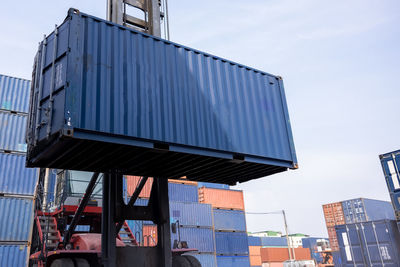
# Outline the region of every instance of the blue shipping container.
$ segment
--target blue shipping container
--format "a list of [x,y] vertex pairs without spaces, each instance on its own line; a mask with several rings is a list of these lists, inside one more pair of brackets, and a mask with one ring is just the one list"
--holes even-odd
[[27,114],[17,114],[6,111],[0,111],[0,150],[12,151],[19,152],[26,152],[26,147],[27,147],[25,139],[26,137],[26,132]]
[[384,154],[379,156],[381,161],[382,169],[385,176],[387,185],[390,193],[391,192],[400,191],[400,150]]
[[346,224],[354,223],[371,221],[387,219],[391,220],[395,220],[394,212],[393,208],[390,202],[385,201],[362,198],[355,199],[342,201],[342,206]]
[[244,211],[233,210],[213,209],[214,225],[215,230],[239,231],[247,232],[246,231],[246,220]]
[[202,267],[217,267],[216,259],[216,255],[214,254],[206,254],[188,253],[183,254],[186,255],[190,255],[196,258],[200,261]]
[[[289,168],[297,168],[297,162],[282,79],[276,76],[118,25],[71,9],[66,19],[58,28],[57,35],[53,33],[47,36],[47,45],[43,41],[37,56],[36,71],[33,76],[36,82],[42,79],[44,83],[35,82],[32,95],[39,97],[38,101],[33,101],[32,114],[28,132],[28,165],[34,167],[43,166],[62,169],[75,169],[104,172],[110,169],[123,169],[128,174],[143,176],[177,178],[184,176],[192,180],[233,184],[285,171]],[[89,144],[105,149],[107,153],[94,153],[85,149]],[[137,153],[143,158],[153,160],[136,160]],[[210,164],[217,164],[218,168],[210,168]],[[43,121],[50,121],[50,124],[39,124]]]
[[186,202],[175,202],[169,201],[170,213],[170,217],[175,221],[179,220],[179,224],[185,226],[190,226],[211,227],[213,226],[212,219],[212,212],[211,205],[207,204]]
[[248,240],[249,246],[262,246],[261,238],[260,237],[252,236],[248,236]]
[[319,253],[320,251],[328,249],[329,247],[324,246],[324,247],[320,245],[321,243],[328,244],[329,244],[329,239],[325,238],[321,238],[310,237],[306,238],[303,238],[302,241],[302,247],[305,248],[309,248],[310,250],[311,257],[318,263],[322,263],[323,262],[323,258],[321,253]]
[[215,183],[202,182],[198,182],[198,186],[199,188],[202,187],[212,188],[221,189],[229,189],[229,185],[225,184]]
[[30,81],[23,79],[6,76],[0,74],[0,109],[9,110],[13,111],[26,113],[28,112],[29,100],[30,89],[31,85]]
[[[198,250],[198,252],[205,252],[212,253],[215,251],[214,240],[214,232],[212,228],[207,228],[187,227],[179,227],[181,241],[187,241],[189,248],[193,248]],[[174,240],[178,240],[178,232],[174,234],[171,231],[171,247],[173,246]]]
[[247,256],[217,256],[217,266],[220,267],[249,267],[250,265],[249,257]]
[[217,254],[230,255],[248,255],[249,251],[247,235],[247,233],[237,232],[215,232],[215,236],[216,252]]
[[392,205],[396,212],[400,212],[400,192],[393,192],[390,194],[391,198]]
[[33,202],[31,199],[17,198],[0,197],[0,241],[29,241],[29,235],[32,228],[33,216]]
[[287,239],[284,237],[261,237],[261,242],[262,246],[269,247],[287,247]]
[[342,267],[343,265],[342,266],[342,261],[340,255],[340,251],[332,251],[333,262],[335,267]]
[[33,195],[36,185],[38,177],[38,169],[28,168],[25,167],[26,157],[20,154],[0,153],[0,193],[8,194],[29,195]]
[[385,220],[335,226],[340,252],[341,261],[344,267],[349,266],[400,266],[400,235],[395,221]]
[[169,201],[186,202],[198,202],[198,191],[197,186],[193,185],[183,184],[169,183],[168,186]]
[[24,267],[28,265],[28,250],[27,245],[4,244],[0,244],[0,266],[3,267]]

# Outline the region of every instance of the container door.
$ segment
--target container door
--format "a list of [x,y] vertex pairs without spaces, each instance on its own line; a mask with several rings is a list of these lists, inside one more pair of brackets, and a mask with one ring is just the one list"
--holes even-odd
[[389,191],[393,192],[394,191],[400,190],[399,170],[400,162],[400,158],[398,155],[397,157],[393,154],[392,153],[391,157],[382,159],[382,165],[386,178],[389,189]]

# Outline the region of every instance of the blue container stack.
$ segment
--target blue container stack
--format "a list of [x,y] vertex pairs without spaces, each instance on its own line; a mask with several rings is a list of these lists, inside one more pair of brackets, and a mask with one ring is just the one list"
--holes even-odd
[[33,222],[33,196],[37,182],[38,170],[25,168],[26,154],[26,147],[25,136],[29,101],[30,87],[30,81],[3,75],[0,75],[0,196],[0,266],[26,266],[28,245],[30,241],[30,234]]

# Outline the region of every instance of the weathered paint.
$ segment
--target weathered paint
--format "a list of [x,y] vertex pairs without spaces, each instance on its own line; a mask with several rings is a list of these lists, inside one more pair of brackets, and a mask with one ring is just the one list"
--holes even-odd
[[30,81],[23,79],[2,75],[0,73],[0,109],[26,113],[28,112],[29,100],[29,94],[31,85]]
[[[283,84],[279,77],[174,43],[141,33],[70,9],[67,19],[58,28],[57,40],[54,32],[47,37],[47,45],[42,45],[39,51],[34,78],[39,80],[43,77],[43,86],[33,88],[33,96],[40,94],[42,110],[34,100],[29,130],[28,158],[30,166],[44,166],[62,169],[77,169],[87,171],[104,171],[113,168],[121,169],[127,174],[157,177],[178,178],[184,176],[191,180],[232,184],[265,176],[297,167],[297,163]],[[92,145],[108,153],[95,153],[84,149]],[[41,125],[36,133],[36,114],[40,119],[51,123]],[[48,97],[51,91],[55,91],[53,103]],[[51,112],[46,111],[50,103],[54,104]],[[53,54],[56,39],[57,51]],[[53,69],[52,61],[57,59]],[[50,148],[50,138],[54,141]],[[39,146],[36,141],[44,141]],[[39,70],[43,64],[44,72]]]
[[342,201],[343,212],[346,224],[362,222],[373,221],[387,219],[391,220],[395,220],[394,211],[391,203],[386,201],[377,200],[362,198],[353,199],[344,201]]

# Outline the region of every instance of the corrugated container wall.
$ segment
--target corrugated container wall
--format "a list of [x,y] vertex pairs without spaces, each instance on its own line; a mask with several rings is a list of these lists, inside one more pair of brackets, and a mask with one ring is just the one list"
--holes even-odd
[[0,151],[19,152],[26,152],[26,143],[25,139],[26,135],[26,131],[27,115],[23,114],[17,114],[0,110]]
[[38,175],[38,170],[30,168],[25,168],[25,164],[26,158],[24,155],[7,153],[0,153],[0,193],[7,194],[29,195],[33,195],[37,181]]
[[179,184],[173,183],[169,183],[168,186],[169,201],[186,202],[198,202],[198,190],[196,185]]
[[217,256],[217,266],[220,267],[248,267],[250,266],[249,257],[247,256]]
[[327,227],[328,235],[331,248],[333,251],[337,251],[339,249],[337,237],[336,233],[335,226],[331,226],[333,227]]
[[186,253],[183,255],[190,255],[196,258],[200,261],[201,267],[217,267],[216,259],[216,255],[214,254],[206,254],[190,253]]
[[126,220],[127,223],[130,229],[138,243],[143,244],[143,228],[144,226],[142,221],[130,220]]
[[204,187],[210,188],[223,189],[229,189],[229,185],[225,184],[213,183],[202,182],[198,182],[198,186],[199,188]]
[[248,236],[248,240],[249,246],[262,246],[261,238],[260,237],[252,236]]
[[[215,251],[214,240],[214,232],[212,228],[207,228],[187,227],[180,227],[179,231],[181,240],[187,241],[189,248],[193,248],[198,250],[200,252],[212,253]],[[178,232],[174,234],[171,231],[171,247],[173,246],[174,240],[178,240]]]
[[[126,189],[129,197],[130,196],[132,195],[141,179],[141,176],[125,176],[126,182]],[[149,177],[145,184],[145,185],[139,195],[139,198],[149,198],[153,182],[153,178]]]
[[283,247],[287,246],[287,241],[286,237],[260,237],[261,241],[261,245],[263,246],[270,247]]
[[[41,46],[37,55],[35,79],[43,78],[43,88],[33,87],[33,95],[41,94],[41,99],[34,101],[28,135],[28,162],[29,166],[104,172],[110,169],[124,169],[126,174],[176,179],[185,175],[189,180],[232,184],[262,177],[297,167],[297,163],[282,78],[205,53],[142,33],[71,9],[67,18],[58,28],[58,37],[53,33],[48,35],[46,50]],[[88,152],[83,148],[96,144],[108,152],[103,154]],[[52,120],[35,132],[37,112],[41,122],[52,114]],[[51,104],[50,91],[56,91],[53,97],[55,109],[44,112]],[[152,161],[135,160],[139,152],[144,160],[152,157]],[[49,129],[53,140],[51,146],[46,134]],[[44,62],[40,62],[42,53],[46,54]],[[36,146],[34,140],[45,141]],[[52,58],[55,41],[57,50]],[[210,168],[210,164],[218,164],[217,168]],[[52,73],[58,74],[51,78]],[[68,136],[68,140],[61,137]]]
[[30,81],[18,78],[11,77],[0,74],[0,109],[9,110],[26,113],[28,112],[29,100],[29,94],[31,85]]
[[[289,255],[288,248],[261,248],[261,254],[262,262],[283,262],[287,260],[289,260]],[[297,260],[311,260],[311,257],[309,249],[305,248],[294,248],[296,259]]]
[[332,203],[323,205],[323,210],[326,223],[327,227],[329,227],[337,225],[345,224],[345,220],[344,216],[343,209],[341,202],[335,202],[337,203]]
[[213,209],[214,225],[215,230],[234,231],[241,231],[246,232],[246,220],[244,211],[234,210]]
[[32,227],[33,217],[33,202],[31,199],[17,198],[0,197],[0,241],[29,241],[29,235]]
[[215,232],[215,236],[216,252],[217,254],[232,255],[248,255],[249,251],[249,249],[247,237],[247,233],[237,232]]
[[340,254],[343,266],[351,266],[355,267],[368,266],[400,266],[400,235],[395,221],[385,220],[377,221],[344,225],[336,226],[337,233],[340,250]]
[[4,244],[3,244],[0,244],[0,266],[3,267],[23,267],[27,266],[28,258],[28,249],[27,245]]
[[186,178],[181,178],[183,179],[168,179],[168,182],[171,183],[183,184],[192,185],[198,186],[198,182],[194,181],[187,180]]
[[232,190],[218,189],[202,187],[203,188],[199,188],[199,202],[204,203],[211,204],[213,208],[228,209],[240,210],[244,210],[244,206],[243,191],[237,190]]
[[346,224],[356,223],[361,222],[373,221],[386,219],[393,220],[395,219],[394,212],[391,202],[370,199],[360,198],[342,201],[343,212],[345,217]]
[[249,244],[249,253],[250,265],[253,266],[260,266],[262,265],[261,254],[261,246],[250,246]]
[[143,240],[143,245],[146,246],[156,246],[158,241],[157,230],[157,226],[155,225],[143,225],[143,236],[142,234]]
[[211,205],[191,202],[173,202],[169,201],[170,213],[170,217],[175,221],[179,220],[179,224],[185,226],[209,227],[211,228],[213,225]]

